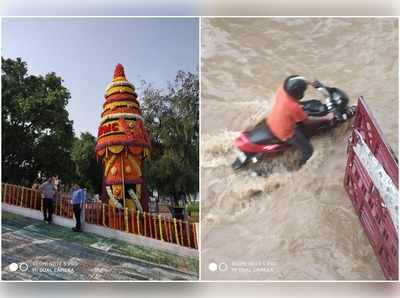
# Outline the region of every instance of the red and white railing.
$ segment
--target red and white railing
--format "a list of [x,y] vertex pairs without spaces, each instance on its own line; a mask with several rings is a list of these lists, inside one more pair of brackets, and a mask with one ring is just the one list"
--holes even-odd
[[[147,237],[195,249],[198,248],[196,229],[195,224],[185,221],[167,218],[157,214],[136,211],[132,209],[118,209],[106,204],[93,202],[86,202],[84,208],[84,222]],[[19,207],[37,210],[43,210],[43,202],[39,191],[30,188],[4,183],[2,183],[2,202]],[[64,194],[56,196],[54,208],[54,214],[63,217],[73,219],[73,211],[69,196]]]

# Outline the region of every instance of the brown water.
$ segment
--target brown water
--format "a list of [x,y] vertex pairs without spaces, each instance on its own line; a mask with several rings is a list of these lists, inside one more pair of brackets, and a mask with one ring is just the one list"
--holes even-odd
[[[384,278],[372,249],[342,185],[346,160],[346,145],[350,130],[346,124],[323,136],[312,139],[315,151],[311,159],[300,170],[293,167],[298,154],[292,150],[274,159],[265,160],[257,167],[272,173],[267,177],[250,177],[250,168],[234,173],[229,166],[234,159],[233,141],[240,131],[265,116],[271,108],[274,91],[287,75],[299,74],[311,79],[318,79],[346,91],[354,104],[358,95],[363,95],[374,114],[394,151],[398,155],[398,24],[396,19],[290,18],[225,19],[202,19],[202,145],[201,149],[202,165],[201,171],[202,209],[202,278],[215,280],[226,279],[341,280],[380,279]],[[209,271],[209,262],[220,264],[222,270]],[[319,95],[310,89],[306,97],[312,98]]]

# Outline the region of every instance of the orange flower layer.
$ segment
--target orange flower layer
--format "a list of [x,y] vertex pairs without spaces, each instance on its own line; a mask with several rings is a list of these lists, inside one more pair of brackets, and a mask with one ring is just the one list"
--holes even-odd
[[141,113],[139,109],[133,108],[129,108],[125,106],[120,106],[122,107],[116,107],[112,109],[107,109],[102,112],[101,117],[103,117],[111,114],[120,113],[131,113],[141,115]]
[[144,137],[133,138],[133,139],[128,138],[126,134],[118,131],[113,134],[109,134],[105,136],[98,139],[97,142],[96,148],[96,152],[100,151],[104,148],[108,146],[117,145],[124,145],[128,146],[128,150],[132,146],[133,148],[137,147],[139,152],[143,152],[143,148],[150,147],[150,146],[144,139]]
[[[128,157],[122,152],[122,155],[116,158],[112,165],[109,167],[107,175],[104,177],[108,180],[121,180],[119,179],[129,180],[140,179],[141,174],[136,167]],[[139,166],[139,171],[142,166],[142,161],[136,157],[132,157],[137,166]]]

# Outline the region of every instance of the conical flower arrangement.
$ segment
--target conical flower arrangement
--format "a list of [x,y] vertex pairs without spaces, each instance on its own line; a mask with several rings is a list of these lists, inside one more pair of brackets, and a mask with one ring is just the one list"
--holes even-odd
[[103,183],[110,204],[117,208],[134,208],[143,212],[143,205],[147,205],[147,199],[143,194],[143,190],[144,180],[142,174],[143,163],[149,153],[150,143],[144,124],[136,94],[134,85],[126,79],[123,66],[117,63],[112,82],[106,87],[105,99],[98,132],[96,148],[96,157],[103,162]]

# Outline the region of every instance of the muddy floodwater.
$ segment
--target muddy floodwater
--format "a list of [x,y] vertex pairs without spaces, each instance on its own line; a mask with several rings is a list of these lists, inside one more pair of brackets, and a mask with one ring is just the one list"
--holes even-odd
[[[300,170],[294,166],[298,157],[293,149],[273,159],[265,159],[255,167],[265,172],[266,177],[250,177],[251,167],[234,173],[230,166],[234,158],[233,141],[240,131],[253,125],[271,110],[274,91],[289,74],[300,74],[309,79],[317,79],[344,90],[355,104],[359,95],[364,96],[394,152],[398,155],[398,25],[396,19],[300,18],[223,18],[202,20],[202,83],[201,130],[202,256],[202,278],[212,280],[231,279],[258,280],[380,280],[384,277],[371,247],[343,186],[347,142],[351,125],[345,124],[326,134],[312,139],[315,154]],[[306,98],[323,98],[312,90],[306,92]]]

